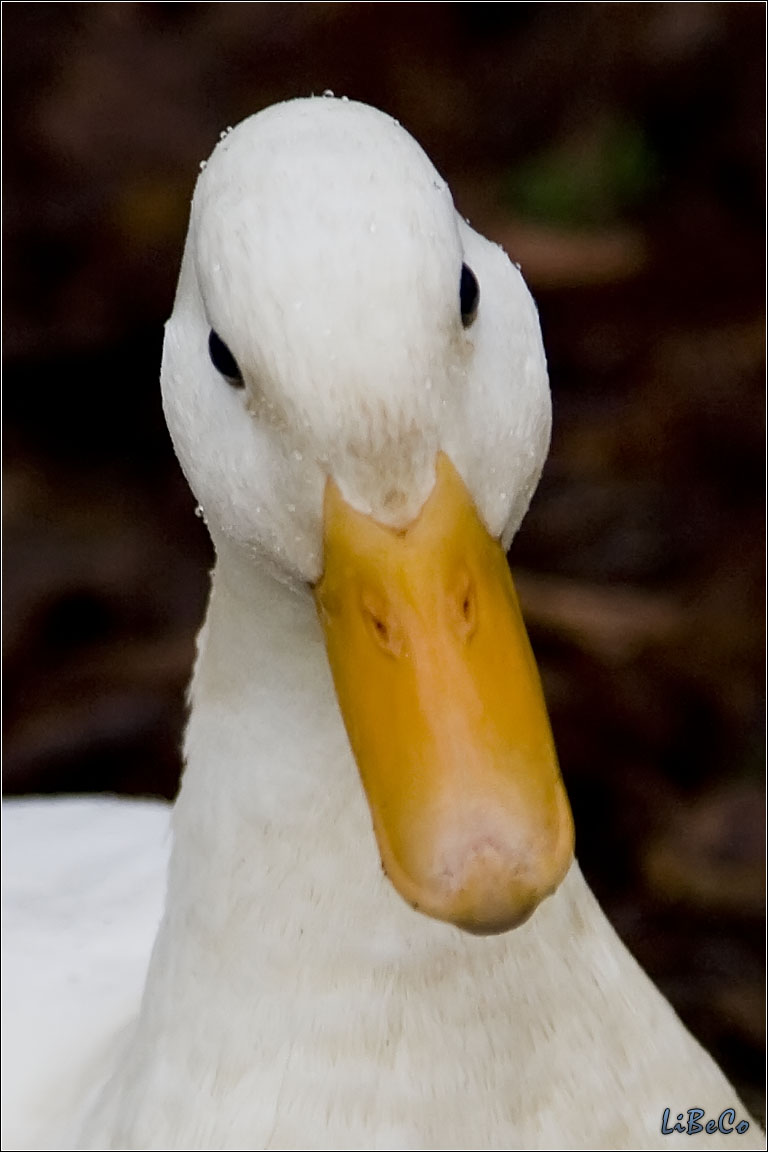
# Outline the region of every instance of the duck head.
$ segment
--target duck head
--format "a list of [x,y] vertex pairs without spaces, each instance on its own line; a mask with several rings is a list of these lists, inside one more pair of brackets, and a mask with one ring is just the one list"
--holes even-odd
[[538,677],[504,554],[539,478],[548,447],[551,407],[536,309],[520,274],[500,248],[483,239],[458,217],[448,188],[414,140],[389,116],[351,101],[317,98],[277,105],[243,122],[220,141],[197,181],[176,302],[166,332],[162,371],[164,409],[178,455],[219,550],[225,543],[287,581],[310,586],[320,616],[338,700],[368,800],[383,867],[399,893],[418,910],[474,933],[500,932],[520,924],[563,879],[573,856],[573,827]]

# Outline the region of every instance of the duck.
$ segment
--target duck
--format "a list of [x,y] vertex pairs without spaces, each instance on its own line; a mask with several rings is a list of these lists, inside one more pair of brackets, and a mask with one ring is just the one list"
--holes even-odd
[[224,134],[197,178],[175,303],[165,331],[161,376],[163,407],[173,444],[215,546],[216,560],[190,688],[182,785],[174,807],[113,799],[35,800],[6,804],[7,1073],[4,1147],[106,1149],[330,1149],[763,1147],[762,1135],[718,1067],[689,1033],[617,937],[577,867],[571,814],[537,672],[505,554],[536,488],[549,446],[552,407],[537,311],[518,266],[458,215],[449,188],[415,140],[391,116],[356,101],[325,96],[292,100],[267,108]]

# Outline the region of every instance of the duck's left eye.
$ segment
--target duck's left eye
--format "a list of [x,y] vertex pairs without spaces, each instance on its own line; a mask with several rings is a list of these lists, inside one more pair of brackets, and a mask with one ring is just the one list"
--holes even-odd
[[227,346],[213,329],[211,329],[208,342],[210,358],[217,371],[234,387],[244,387],[242,374],[232,354]]
[[466,264],[462,264],[460,283],[460,303],[462,324],[467,329],[474,321],[477,314],[479,302],[479,287],[478,282],[473,272]]

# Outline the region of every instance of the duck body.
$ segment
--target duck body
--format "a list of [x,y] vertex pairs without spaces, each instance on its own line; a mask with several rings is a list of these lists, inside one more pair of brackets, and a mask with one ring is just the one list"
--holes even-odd
[[[507,542],[521,520],[545,456],[549,429],[548,392],[535,312],[518,273],[500,252],[457,221],[445,186],[413,141],[385,116],[349,102],[314,100],[282,105],[248,121],[219,146],[198,187],[176,306],[165,338],[163,398],[177,453],[206,514],[218,556],[191,689],[182,788],[174,809],[165,906],[134,1019],[127,1010],[145,973],[146,953],[130,956],[123,991],[94,1005],[78,993],[86,1053],[74,1045],[71,1084],[47,1097],[33,1136],[26,1102],[12,1122],[23,1147],[61,1147],[65,1127],[73,1147],[91,1149],[486,1148],[764,1146],[754,1123],[742,1135],[662,1133],[662,1119],[696,1107],[715,1120],[727,1108],[749,1122],[733,1091],[618,940],[573,862],[559,883],[567,834],[556,781],[545,786],[544,829],[512,871],[555,851],[553,881],[531,871],[539,905],[534,914],[513,888],[515,930],[480,936],[455,927],[455,876],[476,902],[472,932],[498,932],[498,911],[488,903],[488,883],[508,874],[507,846],[484,795],[470,795],[471,828],[421,823],[419,843],[433,838],[442,869],[436,882],[426,868],[416,880],[438,903],[428,917],[412,909],[383,871],[372,830],[408,868],[422,867],[382,825],[360,757],[366,741],[340,709],[338,672],[328,664],[328,623],[313,591],[330,560],[324,529],[330,477],[348,504],[401,538],[442,480],[436,453],[445,452],[469,490],[490,536]],[[479,276],[483,297],[472,342],[452,315],[462,260]],[[152,902],[134,938],[145,945],[163,882],[163,813],[153,811]],[[225,341],[238,375],[231,388],[207,362],[211,328]],[[392,306],[371,311],[368,267],[384,254]],[[384,614],[388,661],[404,618]],[[268,219],[253,232],[249,223],[252,186]],[[394,697],[380,734],[400,723]],[[352,165],[351,183],[318,196]],[[22,1014],[18,1025],[39,1038],[45,1029]],[[408,191],[394,214],[385,210],[404,184]],[[350,355],[338,344],[342,330],[353,335]],[[480,408],[480,431],[469,435],[467,423]],[[308,229],[288,244],[297,219]]]
[[169,845],[169,805],[160,802],[65,797],[14,799],[3,804],[2,1103],[0,1144],[7,1149],[75,1148],[80,1140],[83,1122],[114,1060],[121,1032],[135,1021],[152,946],[162,914]]
[[[370,822],[335,698],[314,606],[308,596],[255,574],[246,586],[218,569],[193,687],[185,779],[177,805],[168,902],[129,1059],[107,1089],[88,1148],[435,1148],[664,1147],[672,1138],[659,1135],[663,1110],[702,1106],[710,1117],[733,1105],[734,1092],[617,939],[574,864],[565,882],[525,925],[508,934],[479,939],[413,913],[394,891],[371,848]],[[206,685],[227,684],[227,709],[222,709]],[[233,730],[232,693],[240,698]]]

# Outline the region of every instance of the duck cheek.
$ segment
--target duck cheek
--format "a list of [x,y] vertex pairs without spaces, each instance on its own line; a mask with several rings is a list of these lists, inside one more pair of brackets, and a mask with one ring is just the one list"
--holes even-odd
[[573,856],[573,827],[538,677],[504,554],[487,532],[460,477],[446,456],[438,457],[435,487],[416,520],[404,530],[394,532],[352,509],[329,481],[324,507],[324,574],[315,591],[338,699],[372,813],[374,828],[385,871],[402,897],[423,913],[476,933],[500,932],[521,924],[564,877]]

